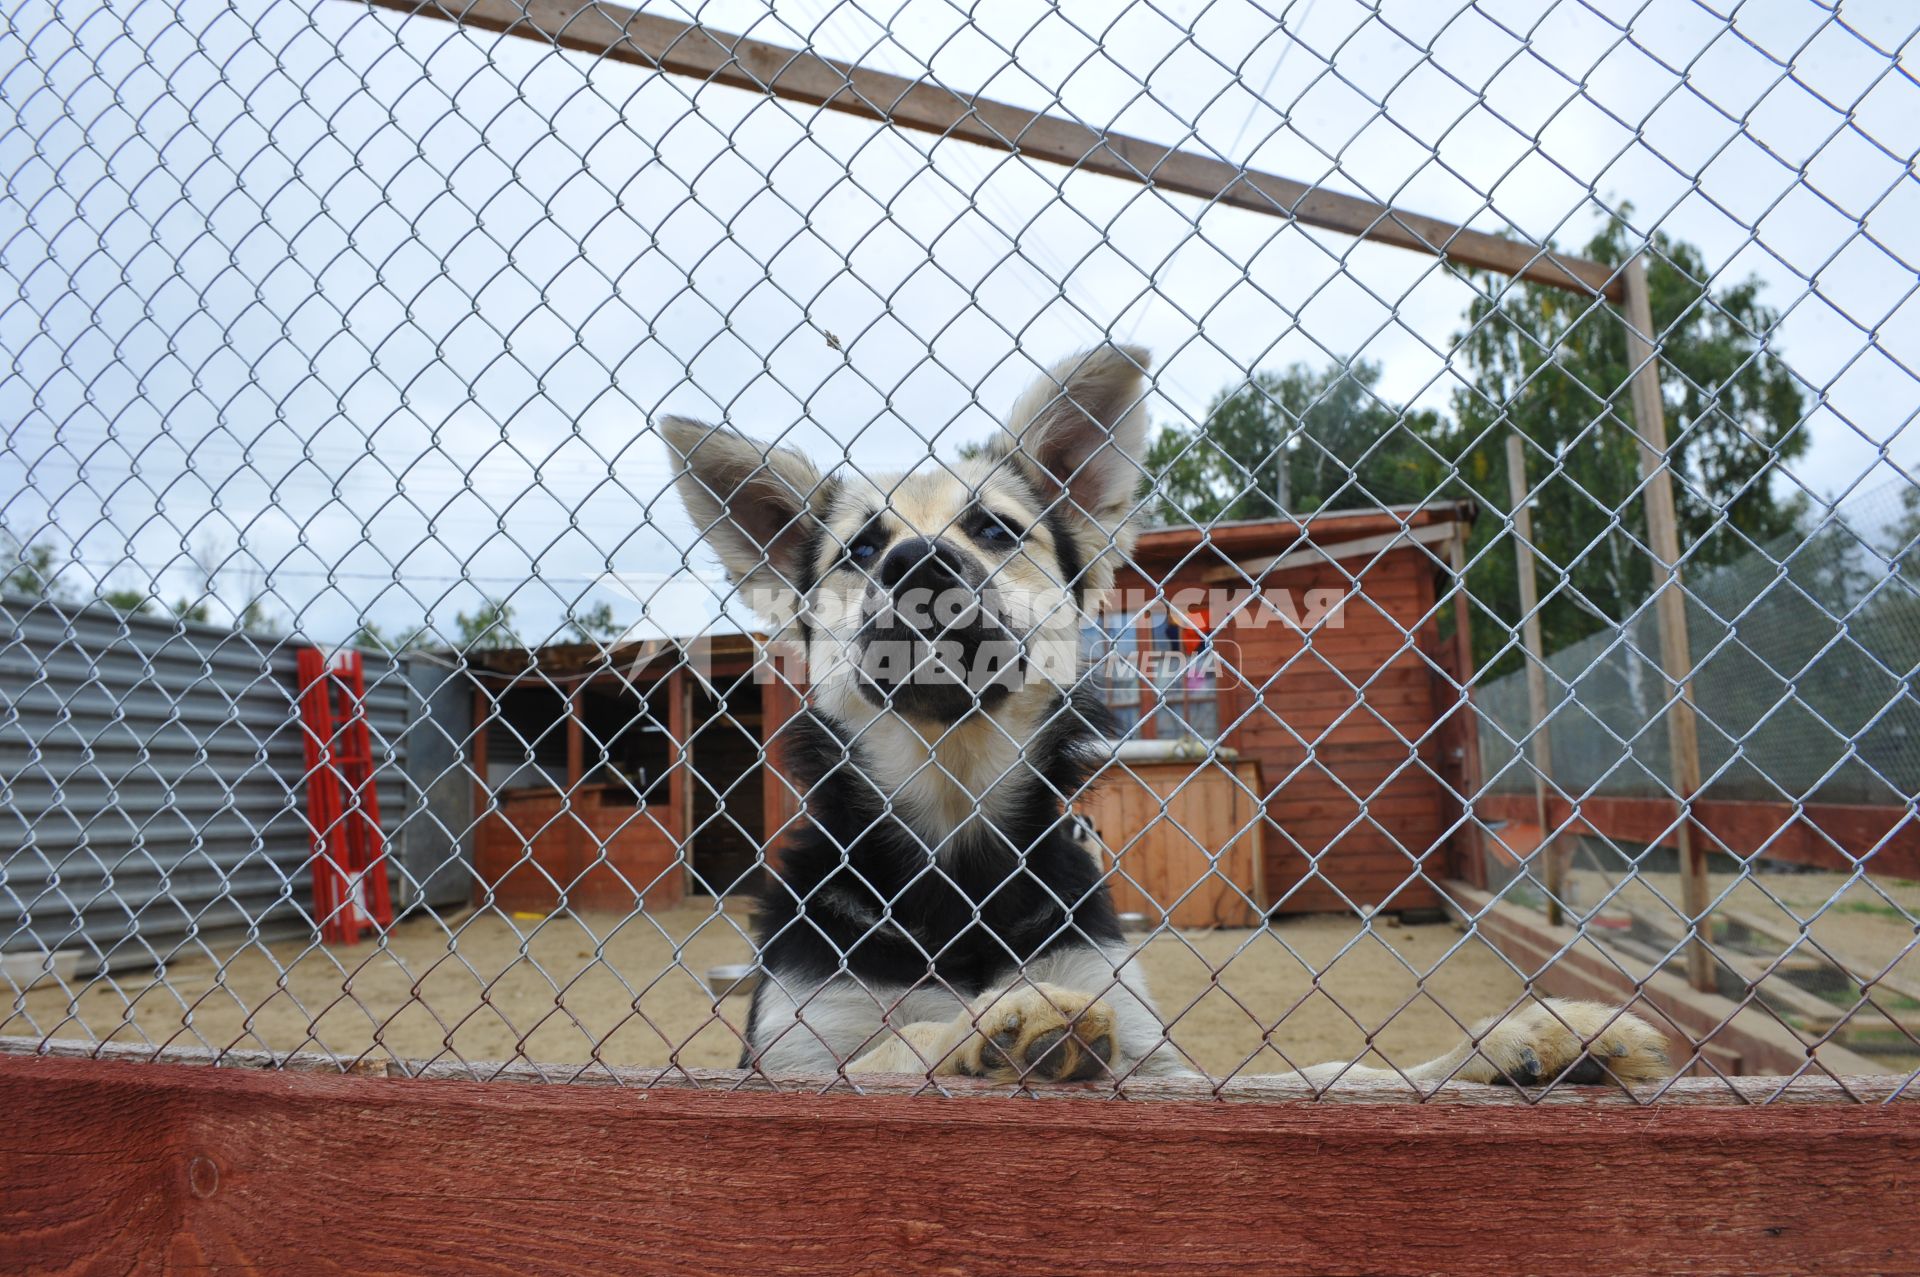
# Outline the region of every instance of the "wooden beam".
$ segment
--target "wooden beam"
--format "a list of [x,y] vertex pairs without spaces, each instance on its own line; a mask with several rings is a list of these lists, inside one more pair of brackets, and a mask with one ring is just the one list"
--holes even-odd
[[911,79],[595,0],[354,0],[416,16],[438,18],[627,63],[840,112],[1195,197],[1438,257],[1464,268],[1485,270],[1590,296],[1617,300],[1623,295],[1616,268],[1228,163],[1222,160],[1094,128],[1063,117],[971,95],[924,78]]
[[[1454,1082],[1421,1091],[1397,1078],[1343,1081],[1330,1089],[1315,1090],[1296,1074],[1240,1074],[1228,1079],[1188,1076],[1125,1079],[1118,1091],[1129,1100],[1261,1104],[1311,1101],[1325,1106],[1403,1104],[1416,1097],[1430,1103],[1488,1108],[1521,1107],[1540,1109],[1642,1106],[1654,1100],[1669,1107],[1908,1102],[1920,1103],[1920,1092],[1902,1075],[1864,1071],[1835,1078],[1822,1073],[1770,1077],[1680,1078],[1642,1085],[1636,1093],[1613,1087],[1558,1087],[1546,1092],[1515,1093],[1512,1089]],[[454,1059],[421,1060],[369,1055],[349,1060],[316,1052],[273,1052],[252,1048],[220,1048],[0,1035],[0,1060],[11,1057],[178,1066],[292,1074],[346,1075],[397,1080],[460,1081],[654,1091],[692,1090],[728,1094],[820,1094],[835,1090],[853,1093],[850,1081],[832,1075],[766,1075],[756,1071],[684,1065],[635,1066],[596,1061],[588,1065]],[[932,1098],[922,1074],[861,1074],[858,1095]],[[1108,1087],[1058,1082],[1020,1092],[1018,1098],[1109,1104],[1116,1093]],[[1005,1086],[983,1080],[956,1077],[941,1079],[942,1088],[957,1099],[1014,1099]]]
[[1900,971],[1898,958],[1892,969],[1879,973],[1875,964],[1862,964],[1859,969],[1847,965],[1812,937],[1809,925],[1790,925],[1777,917],[1769,917],[1755,911],[1723,906],[1715,911],[1715,915],[1778,944],[1782,950],[1807,954],[1822,965],[1836,969],[1867,990],[1869,994],[1881,990],[1920,1002],[1920,980]]
[[1431,523],[1330,544],[1309,543],[1277,555],[1209,568],[1201,574],[1208,583],[1257,580],[1263,576],[1296,567],[1377,555],[1388,550],[1441,543],[1454,539],[1457,525],[1453,523]]
[[1676,834],[1684,909],[1694,922],[1687,958],[1689,978],[1697,989],[1714,988],[1713,964],[1702,929],[1709,901],[1706,845],[1693,837],[1690,808],[1702,785],[1692,688],[1692,660],[1679,559],[1678,534],[1657,353],[1643,255],[1635,255],[1624,271],[1627,349],[1632,378],[1631,391],[1639,434],[1639,449],[1650,547],[1655,557],[1656,614],[1663,671],[1671,687],[1667,710],[1671,774],[1678,795],[1679,821]]
[[[372,1272],[719,1272],[838,1274],[865,1267],[960,1272],[1387,1272],[1588,1271],[1600,1255],[1608,1271],[1914,1271],[1914,1256],[1898,1220],[1920,1217],[1920,1105],[1687,1106],[1468,1104],[1090,1104],[1079,1101],[750,1093],[440,1081],[11,1057],[0,1059],[0,1210],[12,1265],[21,1271]],[[1672,1205],[1710,1195],[1712,1228]],[[316,1199],[350,1203],[351,1209],[311,1210]]]

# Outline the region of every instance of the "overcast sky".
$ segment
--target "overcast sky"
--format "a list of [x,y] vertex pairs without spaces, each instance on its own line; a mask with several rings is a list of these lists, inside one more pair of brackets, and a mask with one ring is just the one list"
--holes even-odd
[[[871,123],[341,0],[180,0],[173,5],[12,2],[0,16],[0,428],[5,529],[77,554],[69,581],[181,595],[194,577],[184,546],[231,553],[220,587],[231,602],[261,584],[307,634],[344,638],[363,614],[394,630],[509,594],[529,639],[545,638],[572,599],[640,620],[641,606],[596,583],[610,569],[650,593],[692,561],[691,583],[714,577],[665,485],[664,453],[646,423],[663,409],[707,417],[870,468],[899,467],[983,434],[1040,365],[1109,334],[1156,350],[1155,420],[1184,422],[1251,369],[1358,356],[1380,362],[1388,397],[1443,406],[1468,372],[1450,352],[1473,288],[1450,269],[1413,254]],[[1920,181],[1913,3],[1515,3],[1192,0],[1040,6],[1026,0],[728,3],[699,6],[703,23],[1009,100],[1484,228],[1578,246],[1611,208],[1698,245],[1724,281],[1758,274],[1784,320],[1767,342],[1815,391],[1798,483],[1827,500],[1882,484],[1920,460]],[[718,606],[706,585],[681,583],[655,600],[652,621],[685,632]]]

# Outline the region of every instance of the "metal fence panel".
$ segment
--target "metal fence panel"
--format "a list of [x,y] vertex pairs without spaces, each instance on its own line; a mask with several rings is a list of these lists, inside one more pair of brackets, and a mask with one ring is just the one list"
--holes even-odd
[[[0,666],[7,715],[0,729],[0,773],[5,776],[6,857],[0,865],[0,953],[67,956],[82,969],[153,967],[210,942],[312,929],[307,911],[313,832],[308,824],[293,649],[284,642],[198,623],[120,613],[105,605],[71,610],[38,599],[9,597],[0,603],[6,626]],[[414,701],[396,666],[370,673],[367,713],[383,754],[384,823],[392,833],[408,827],[412,807],[403,748]]]
[[[1658,1100],[1671,1072],[1774,1075],[1888,1099],[1920,1076],[1920,609],[1916,605],[1920,93],[1903,6],[1188,0],[954,6],[941,0],[616,5],[598,0],[189,0],[92,6],[18,0],[0,16],[0,704],[0,1035],[260,1050],[414,1073],[756,1084],[740,1067],[813,1085],[947,1090],[969,1077],[1128,1084],[1179,1072],[1210,1094],[1274,1073],[1309,1087],[1628,1082]],[[318,929],[295,660],[300,649],[363,652],[396,918],[350,943]]]

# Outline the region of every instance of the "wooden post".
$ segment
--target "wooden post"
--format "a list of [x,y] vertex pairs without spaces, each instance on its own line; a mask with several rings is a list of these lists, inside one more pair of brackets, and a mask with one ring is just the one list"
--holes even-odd
[[776,762],[778,736],[797,711],[799,700],[778,660],[770,654],[767,658],[767,681],[761,684],[761,730],[760,747],[763,805],[762,853],[769,865],[773,865],[773,850],[784,836],[797,808],[790,786]]
[[[492,699],[484,685],[473,676],[469,666],[469,677],[473,679],[471,752],[473,777],[472,820],[472,864],[484,866],[487,831],[491,820],[492,793],[488,780],[489,759],[487,735],[493,707]],[[473,895],[474,904],[484,901],[487,885],[480,877],[476,877]]]
[[667,779],[669,808],[668,831],[674,840],[685,871],[691,873],[690,831],[692,826],[691,791],[688,783],[692,767],[692,746],[689,738],[690,718],[690,681],[687,676],[683,661],[669,674],[667,683],[670,762]]
[[[1471,629],[1471,598],[1466,584],[1468,524],[1463,519],[1454,524],[1454,534],[1448,541],[1449,564],[1453,577],[1454,634],[1455,655],[1453,663],[1458,703],[1455,712],[1462,715],[1459,737],[1462,754],[1458,771],[1462,784],[1461,811],[1471,817],[1482,795],[1484,776],[1481,764],[1478,715],[1473,703],[1471,684],[1475,669]],[[1484,829],[1477,819],[1468,819],[1463,826],[1457,846],[1461,862],[1458,875],[1484,887],[1485,883]]]
[[576,682],[567,695],[566,712],[567,785],[563,803],[566,820],[569,883],[577,883],[586,866],[584,830],[580,809],[586,805],[581,790],[584,778],[584,736],[582,720],[583,685]]
[[1546,798],[1552,765],[1543,643],[1539,621],[1532,528],[1524,442],[1517,428],[1509,433],[1506,444],[1516,559],[1530,725],[1530,749],[1533,756],[1536,819],[1543,838],[1539,849],[1544,864],[1548,922],[1553,925],[1562,924],[1562,894],[1565,888],[1565,860],[1549,830]]
[[1670,687],[1667,720],[1673,783],[1678,795],[1678,823],[1676,829],[1683,909],[1687,912],[1692,937],[1687,947],[1687,978],[1696,989],[1712,990],[1717,984],[1704,932],[1710,895],[1705,842],[1695,836],[1691,807],[1702,784],[1691,686],[1692,660],[1679,562],[1677,520],[1669,463],[1655,337],[1643,257],[1636,255],[1624,270],[1627,351],[1632,373],[1632,398],[1638,426],[1649,540],[1656,564],[1654,583],[1662,668]]

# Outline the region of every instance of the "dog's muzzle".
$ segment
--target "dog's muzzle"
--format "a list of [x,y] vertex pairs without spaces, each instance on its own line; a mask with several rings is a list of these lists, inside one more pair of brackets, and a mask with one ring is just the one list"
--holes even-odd
[[876,575],[879,589],[870,593],[857,639],[859,686],[869,700],[911,714],[951,721],[1003,699],[1018,685],[1024,665],[1023,644],[1001,618],[994,591],[978,578],[978,567],[954,549],[935,539],[914,538],[896,545],[887,553]]

